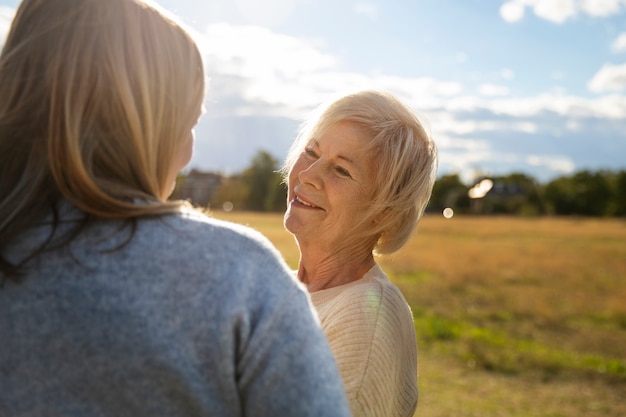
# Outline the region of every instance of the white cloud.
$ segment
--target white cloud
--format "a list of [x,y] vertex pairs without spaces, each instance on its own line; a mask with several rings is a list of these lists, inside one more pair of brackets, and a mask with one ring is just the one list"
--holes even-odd
[[501,5],[500,10],[500,14],[503,19],[508,22],[516,22],[520,20],[524,17],[525,11],[525,6],[522,2],[518,1],[509,1]]
[[473,182],[477,176],[477,172],[483,172],[477,167],[485,167],[489,165],[494,156],[493,151],[490,147],[488,141],[475,139],[461,138],[453,138],[436,133],[435,138],[439,152],[439,172],[453,172],[459,174],[463,182],[468,184]]
[[509,94],[509,90],[506,86],[491,84],[483,84],[478,87],[477,91],[480,95],[487,96],[505,96]]
[[593,117],[610,120],[626,120],[626,96],[619,94],[615,94],[613,95],[607,95],[591,101],[590,103],[596,111],[589,114]]
[[319,40],[304,40],[275,33],[265,28],[257,26],[240,26],[222,23],[209,25],[199,42],[205,56],[207,72],[212,81],[209,87],[209,97],[218,101],[224,99],[223,95],[234,95],[247,101],[246,108],[235,109],[235,112],[253,113],[249,102],[259,102],[268,104],[261,108],[266,111],[282,112],[289,116],[301,113],[303,108],[310,108],[312,100],[318,104],[322,97],[318,94],[311,94],[316,89],[310,88],[309,83],[315,83],[314,76],[336,70],[339,64],[334,57],[321,51]]
[[562,23],[569,18],[574,16],[577,13],[575,0],[542,0],[538,1],[534,1],[533,10],[537,16],[556,23]]
[[605,17],[619,13],[626,4],[626,0],[509,0],[500,6],[500,15],[505,21],[513,23],[523,19],[526,7],[531,8],[535,15],[543,19],[556,23],[562,23],[569,19],[574,17],[580,13],[583,13],[593,17]]
[[611,48],[612,52],[617,53],[621,53],[626,52],[626,32],[623,32],[615,39],[611,46]]
[[614,14],[619,13],[622,6],[626,6],[626,1],[622,0],[582,0],[580,6],[580,8],[586,13],[592,16],[599,17],[605,17]]
[[208,67],[212,70],[251,77],[267,75],[267,73],[278,73],[287,78],[293,78],[305,73],[333,68],[337,65],[335,58],[320,51],[320,42],[313,40],[304,40],[275,33],[266,28],[258,26],[238,26],[222,23],[210,25],[206,31],[206,39],[201,43],[203,51],[208,55]]
[[554,171],[563,174],[570,174],[574,172],[576,167],[573,161],[569,158],[564,156],[556,155],[529,155],[526,160],[529,165],[537,167],[545,167],[552,171]]
[[618,92],[626,89],[626,64],[619,65],[605,64],[594,76],[588,83],[588,89],[592,92],[599,93],[603,92],[616,91]]
[[365,16],[373,20],[377,20],[379,12],[377,5],[369,3],[359,3],[354,6],[354,10],[357,14]]
[[446,117],[441,115],[432,114],[430,119],[437,132],[456,135],[468,135],[489,132],[518,132],[532,134],[538,131],[537,125],[531,122],[518,121],[514,122],[491,120],[486,121],[482,120],[459,120],[449,114]]
[[275,33],[265,28],[254,26],[236,26],[221,23],[210,25],[205,32],[206,38],[199,40],[205,56],[208,75],[212,78],[208,96],[215,100],[223,100],[225,95],[234,94],[245,100],[245,106],[234,110],[238,113],[249,114],[255,110],[251,103],[257,102],[257,113],[296,117],[338,93],[368,88],[387,90],[402,97],[416,107],[432,106],[444,98],[459,95],[463,90],[459,83],[441,81],[430,77],[413,78],[390,76],[378,73],[367,74],[342,71],[340,60],[323,51],[324,44],[316,40],[304,40]]
[[547,93],[535,96],[520,98],[492,98],[465,96],[456,96],[451,98],[444,103],[444,110],[453,112],[471,113],[485,111],[497,115],[519,118],[537,117],[548,112],[561,117],[592,118],[615,120],[626,119],[626,97],[619,94],[590,99],[559,94]]
[[464,138],[460,138],[448,135],[440,131],[437,135],[437,143],[439,148],[443,149],[463,151],[473,153],[487,151],[489,150],[489,146],[488,142],[484,140],[480,140]]

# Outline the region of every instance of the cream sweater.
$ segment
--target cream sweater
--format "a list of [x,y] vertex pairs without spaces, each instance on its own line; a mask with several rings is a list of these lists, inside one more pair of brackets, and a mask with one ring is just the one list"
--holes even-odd
[[339,366],[354,417],[413,417],[417,404],[417,351],[415,330],[411,311],[399,289],[391,283],[379,266],[375,266],[360,279],[348,284],[311,293],[311,298],[318,312],[323,327]]

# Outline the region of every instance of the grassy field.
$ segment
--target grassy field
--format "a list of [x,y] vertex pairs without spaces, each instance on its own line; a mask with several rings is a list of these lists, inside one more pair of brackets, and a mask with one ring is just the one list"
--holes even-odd
[[[626,222],[622,220],[541,218],[531,219],[500,217],[455,217],[450,219],[428,214],[420,224],[418,231],[401,252],[379,261],[392,280],[400,287],[413,311],[419,347],[420,401],[416,417],[521,417],[626,416]],[[291,266],[297,266],[298,253],[292,237],[282,229],[282,215],[214,212],[213,216],[251,226],[265,234],[281,251]]]

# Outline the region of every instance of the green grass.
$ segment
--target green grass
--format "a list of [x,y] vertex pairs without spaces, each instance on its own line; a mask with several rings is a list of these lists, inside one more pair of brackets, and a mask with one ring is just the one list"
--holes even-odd
[[[626,221],[572,218],[455,217],[449,220],[431,214],[423,219],[417,232],[399,253],[378,261],[402,291],[413,311],[419,349],[420,401],[416,416],[439,417],[501,416],[514,417],[626,416],[626,249]],[[215,216],[255,227],[271,239],[293,268],[297,265],[298,253],[292,237],[282,229],[282,215],[217,212]]]
[[[529,370],[542,371],[544,378],[553,377],[557,374],[566,372],[589,373],[618,382],[626,382],[626,360],[622,358],[611,358],[590,354],[583,354],[558,348],[535,340],[515,338],[506,332],[475,326],[470,321],[454,320],[424,312],[414,313],[416,332],[429,349],[444,351],[447,355],[461,359],[473,367],[478,367],[489,371],[515,375],[524,373]],[[503,313],[501,320],[515,320],[510,315]]]

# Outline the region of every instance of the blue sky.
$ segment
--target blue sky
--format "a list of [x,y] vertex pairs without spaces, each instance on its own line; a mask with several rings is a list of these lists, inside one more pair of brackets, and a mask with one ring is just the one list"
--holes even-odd
[[[160,0],[159,4],[177,13],[194,31],[205,56],[207,73],[211,80],[206,103],[207,112],[198,126],[195,153],[190,167],[230,173],[243,169],[259,149],[268,151],[281,161],[295,135],[299,122],[318,104],[345,92],[366,88],[386,89],[398,95],[418,113],[428,126],[440,150],[440,175],[459,173],[466,182],[479,175],[502,175],[521,171],[543,182],[584,169],[626,169],[626,0],[253,0]],[[0,0],[0,44],[3,40],[18,0]]]

